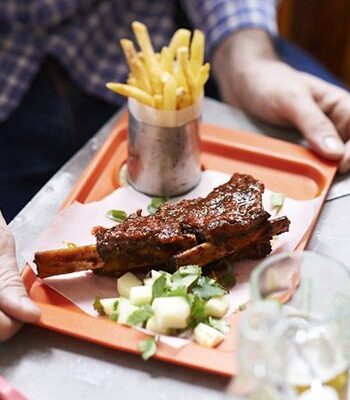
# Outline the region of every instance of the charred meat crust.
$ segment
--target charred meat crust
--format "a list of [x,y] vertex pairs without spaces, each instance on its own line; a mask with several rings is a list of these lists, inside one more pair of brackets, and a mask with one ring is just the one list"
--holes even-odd
[[[99,229],[96,233],[98,253],[103,260],[110,263],[110,269],[102,268],[99,273],[111,273],[113,269],[113,261],[122,258],[129,266],[132,260],[135,267],[166,265],[169,269],[179,265],[192,264],[205,265],[230,254],[236,259],[240,259],[246,256],[250,258],[262,258],[271,252],[270,242],[273,236],[288,230],[289,220],[285,217],[279,218],[274,224],[269,221],[270,215],[263,209],[262,200],[264,185],[249,175],[239,174],[234,174],[230,181],[214,189],[207,197],[190,200],[184,200],[175,204],[163,204],[153,216],[143,216],[139,213],[133,214],[124,222],[110,229],[103,230]],[[191,240],[183,240],[187,236],[191,236]]]

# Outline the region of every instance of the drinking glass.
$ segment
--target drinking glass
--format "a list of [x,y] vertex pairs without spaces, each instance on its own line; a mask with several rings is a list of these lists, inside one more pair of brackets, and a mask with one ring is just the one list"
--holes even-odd
[[[347,400],[348,372],[350,357],[350,271],[346,266],[335,260],[316,253],[306,251],[280,254],[266,258],[253,272],[251,278],[251,293],[253,304],[266,308],[266,303],[274,303],[275,311],[275,319],[265,343],[265,349],[270,350],[265,355],[266,377],[271,383],[282,385],[292,390],[295,399],[306,400]],[[240,329],[243,348],[245,345],[245,321],[249,315],[242,317]]]

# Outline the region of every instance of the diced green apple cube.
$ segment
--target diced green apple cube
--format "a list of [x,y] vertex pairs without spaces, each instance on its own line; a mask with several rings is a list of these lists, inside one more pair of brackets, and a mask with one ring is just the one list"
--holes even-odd
[[209,299],[206,305],[206,311],[208,315],[217,318],[222,318],[227,313],[229,306],[230,302],[230,298],[229,294],[224,296],[216,297]]
[[157,325],[160,330],[177,329],[184,329],[187,327],[190,314],[190,306],[188,302],[184,297],[179,297],[175,296],[173,297],[160,297],[155,299],[152,304],[152,308],[154,312],[154,316]]
[[199,323],[194,330],[194,338],[197,343],[203,346],[210,347],[215,347],[225,339],[225,335],[220,332],[217,330],[203,323]]
[[152,286],[135,286],[131,288],[129,297],[131,305],[139,306],[147,304],[150,304],[152,300]]
[[[118,319],[117,321],[119,324],[128,325],[127,321],[129,317],[132,313],[138,309],[138,307],[130,304],[130,301],[127,299],[125,299],[119,303],[118,312]],[[141,325],[136,325],[138,326],[142,325],[140,324]]]
[[146,329],[147,329],[155,333],[162,334],[168,334],[168,329],[166,329],[163,327],[159,327],[156,320],[155,316],[153,316],[147,321],[146,325]]
[[139,279],[133,274],[129,272],[117,279],[117,289],[119,293],[119,295],[124,297],[129,298],[131,288],[137,286],[141,286],[143,282]]
[[105,299],[100,299],[100,302],[103,308],[104,313],[108,316],[111,316],[112,312],[115,311],[116,307],[116,303],[118,303],[120,298],[103,298]]
[[152,287],[152,286],[154,282],[155,281],[151,278],[146,278],[145,280],[144,278],[144,282],[143,280],[145,286],[149,286]]

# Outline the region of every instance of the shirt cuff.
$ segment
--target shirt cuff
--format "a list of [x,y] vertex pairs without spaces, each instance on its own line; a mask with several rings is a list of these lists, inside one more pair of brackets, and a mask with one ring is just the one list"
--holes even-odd
[[277,29],[276,14],[278,0],[186,0],[184,5],[189,17],[196,28],[200,29],[205,33],[207,46],[206,47],[207,55],[210,56],[217,45],[234,32],[245,29],[260,29],[272,36],[276,36],[278,31]]

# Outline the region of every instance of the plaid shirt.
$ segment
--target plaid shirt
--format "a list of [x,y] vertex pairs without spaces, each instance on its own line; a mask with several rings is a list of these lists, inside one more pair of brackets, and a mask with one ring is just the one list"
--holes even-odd
[[[18,105],[38,71],[45,55],[55,56],[65,67],[74,81],[88,93],[95,95],[112,103],[121,105],[123,99],[105,88],[105,83],[109,81],[125,81],[127,73],[126,65],[118,42],[121,37],[132,37],[130,26],[132,21],[137,20],[145,23],[149,28],[155,48],[158,49],[168,42],[175,28],[174,16],[176,4],[175,0],[159,0],[155,1],[141,0],[0,0],[0,122],[5,120]],[[260,28],[272,34],[276,32],[276,0],[183,0],[183,7],[194,26],[205,31],[207,42],[207,52],[209,56],[217,44],[232,32],[247,28]]]

